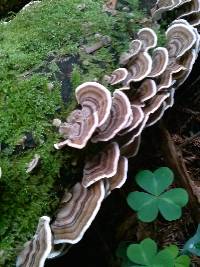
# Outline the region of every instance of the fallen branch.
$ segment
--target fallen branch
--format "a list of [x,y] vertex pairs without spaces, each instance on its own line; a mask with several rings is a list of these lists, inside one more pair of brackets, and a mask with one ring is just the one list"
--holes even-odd
[[176,147],[170,135],[170,134],[163,124],[160,125],[161,137],[161,143],[162,149],[164,153],[164,156],[168,164],[173,170],[175,174],[178,179],[178,184],[186,189],[189,195],[190,202],[189,202],[193,218],[198,224],[200,221],[200,207],[194,192],[192,189],[194,184],[185,165],[183,158],[182,153],[180,149]]

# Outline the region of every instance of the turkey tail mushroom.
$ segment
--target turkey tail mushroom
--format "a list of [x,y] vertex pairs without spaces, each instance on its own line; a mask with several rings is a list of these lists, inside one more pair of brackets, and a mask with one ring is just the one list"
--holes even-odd
[[88,187],[100,180],[104,178],[109,178],[115,175],[117,171],[117,168],[120,155],[120,152],[118,144],[117,145],[116,141],[105,146],[105,148],[94,157],[92,158],[88,158],[86,161],[83,172],[82,185],[87,188]]
[[74,244],[80,241],[87,230],[91,224],[99,210],[105,195],[105,190],[103,182],[99,181],[93,185],[88,188],[83,187],[80,183],[75,184],[70,191],[70,193],[66,192],[61,202],[61,206],[57,213],[56,217],[54,221],[51,225],[52,230],[54,238],[54,244],[67,243]]
[[52,237],[51,230],[49,225],[50,221],[50,217],[44,216],[39,219],[39,222],[36,233],[33,237],[32,240],[25,243],[24,248],[17,258],[16,267],[43,267],[46,259],[51,251],[52,247]]
[[111,109],[110,114],[107,120],[101,127],[97,128],[96,135],[93,136],[91,140],[94,143],[101,141],[107,141],[113,138],[120,130],[124,128],[128,121],[130,117],[132,112],[130,103],[128,98],[122,91],[116,90],[113,95],[112,101],[112,105]]

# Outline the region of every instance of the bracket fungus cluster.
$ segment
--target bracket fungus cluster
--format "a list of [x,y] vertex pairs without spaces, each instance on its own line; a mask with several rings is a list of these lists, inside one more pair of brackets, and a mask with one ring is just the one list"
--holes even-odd
[[[97,82],[86,82],[77,87],[75,94],[78,106],[64,122],[58,121],[57,126],[62,137],[61,141],[53,146],[57,149],[61,149],[66,146],[81,150],[96,143],[100,143],[101,150],[94,156],[89,155],[85,159],[81,182],[76,184],[68,191],[64,195],[59,208],[55,217],[48,226],[49,220],[43,219],[40,223],[36,234],[31,241],[26,244],[24,249],[18,258],[17,267],[43,267],[45,258],[52,258],[63,252],[63,244],[75,244],[80,240],[93,221],[101,206],[102,201],[116,188],[120,188],[126,182],[128,167],[128,159],[137,155],[141,140],[141,134],[145,128],[155,124],[163,115],[166,110],[173,106],[175,91],[186,79],[190,73],[200,50],[200,38],[197,28],[198,24],[191,23],[192,16],[199,16],[199,0],[172,0],[168,1],[158,0],[152,12],[154,18],[158,18],[165,11],[176,9],[179,17],[170,24],[166,32],[166,47],[157,47],[157,35],[151,28],[143,28],[137,34],[137,38],[130,43],[129,50],[120,56],[120,67],[104,77],[106,83],[114,87],[112,95],[106,87]],[[60,251],[56,246],[60,245]],[[191,19],[186,20],[187,16]]]

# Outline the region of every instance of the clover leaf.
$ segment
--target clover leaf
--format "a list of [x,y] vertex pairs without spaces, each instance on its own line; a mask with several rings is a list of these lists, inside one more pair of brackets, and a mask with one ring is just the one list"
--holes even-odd
[[148,238],[146,238],[139,244],[132,244],[128,246],[127,251],[127,256],[129,260],[129,261],[133,263],[132,265],[128,265],[126,266],[137,267],[189,267],[190,263],[190,261],[189,257],[185,255],[179,256],[178,257],[179,252],[178,247],[174,245],[167,247],[160,251],[158,251],[157,244],[152,239]]
[[132,209],[136,211],[139,219],[144,222],[151,222],[157,218],[159,211],[166,220],[170,221],[175,220],[180,218],[182,213],[182,208],[187,204],[188,200],[188,194],[184,189],[180,188],[170,189],[169,191],[163,192],[172,184],[174,177],[173,173],[168,167],[162,167],[153,172],[146,170],[140,171],[136,176],[136,183],[147,192],[140,192],[138,191],[132,192],[128,195],[127,200],[128,204]]
[[185,244],[183,248],[183,253],[184,253],[188,252],[198,256],[200,256],[200,224],[199,224],[196,232],[194,236],[189,239]]

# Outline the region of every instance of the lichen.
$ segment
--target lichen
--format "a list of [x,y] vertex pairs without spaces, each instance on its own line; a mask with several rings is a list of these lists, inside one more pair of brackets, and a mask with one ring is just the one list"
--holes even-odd
[[[43,215],[52,215],[57,207],[59,199],[59,194],[62,190],[63,185],[70,184],[76,172],[70,163],[77,156],[74,151],[66,149],[62,151],[55,151],[53,145],[59,138],[56,130],[52,125],[52,118],[65,118],[75,105],[73,94],[75,87],[83,82],[102,78],[104,74],[112,71],[117,65],[120,53],[126,50],[132,34],[141,26],[139,17],[144,17],[143,13],[138,9],[138,0],[121,1],[130,7],[131,12],[119,10],[116,16],[112,16],[103,10],[103,0],[43,0],[40,4],[24,12],[20,12],[12,21],[6,24],[0,23],[0,130],[1,149],[0,156],[0,165],[2,169],[2,176],[0,182],[0,212],[1,216],[0,223],[0,266],[14,267],[15,258],[23,243],[31,237],[35,230],[39,217]],[[63,103],[61,95],[61,86],[59,59],[77,55],[78,61],[72,65],[72,71],[69,78],[72,89],[65,104]],[[110,46],[103,48],[91,55],[87,55],[79,47],[93,43],[95,33],[110,36],[112,41]],[[27,164],[32,160],[35,154],[40,154],[41,160],[39,166],[30,174],[26,173]],[[31,145],[23,145],[24,136],[32,136]],[[63,182],[61,167],[65,169],[66,173]],[[84,12],[79,10],[78,6],[85,4]]]

